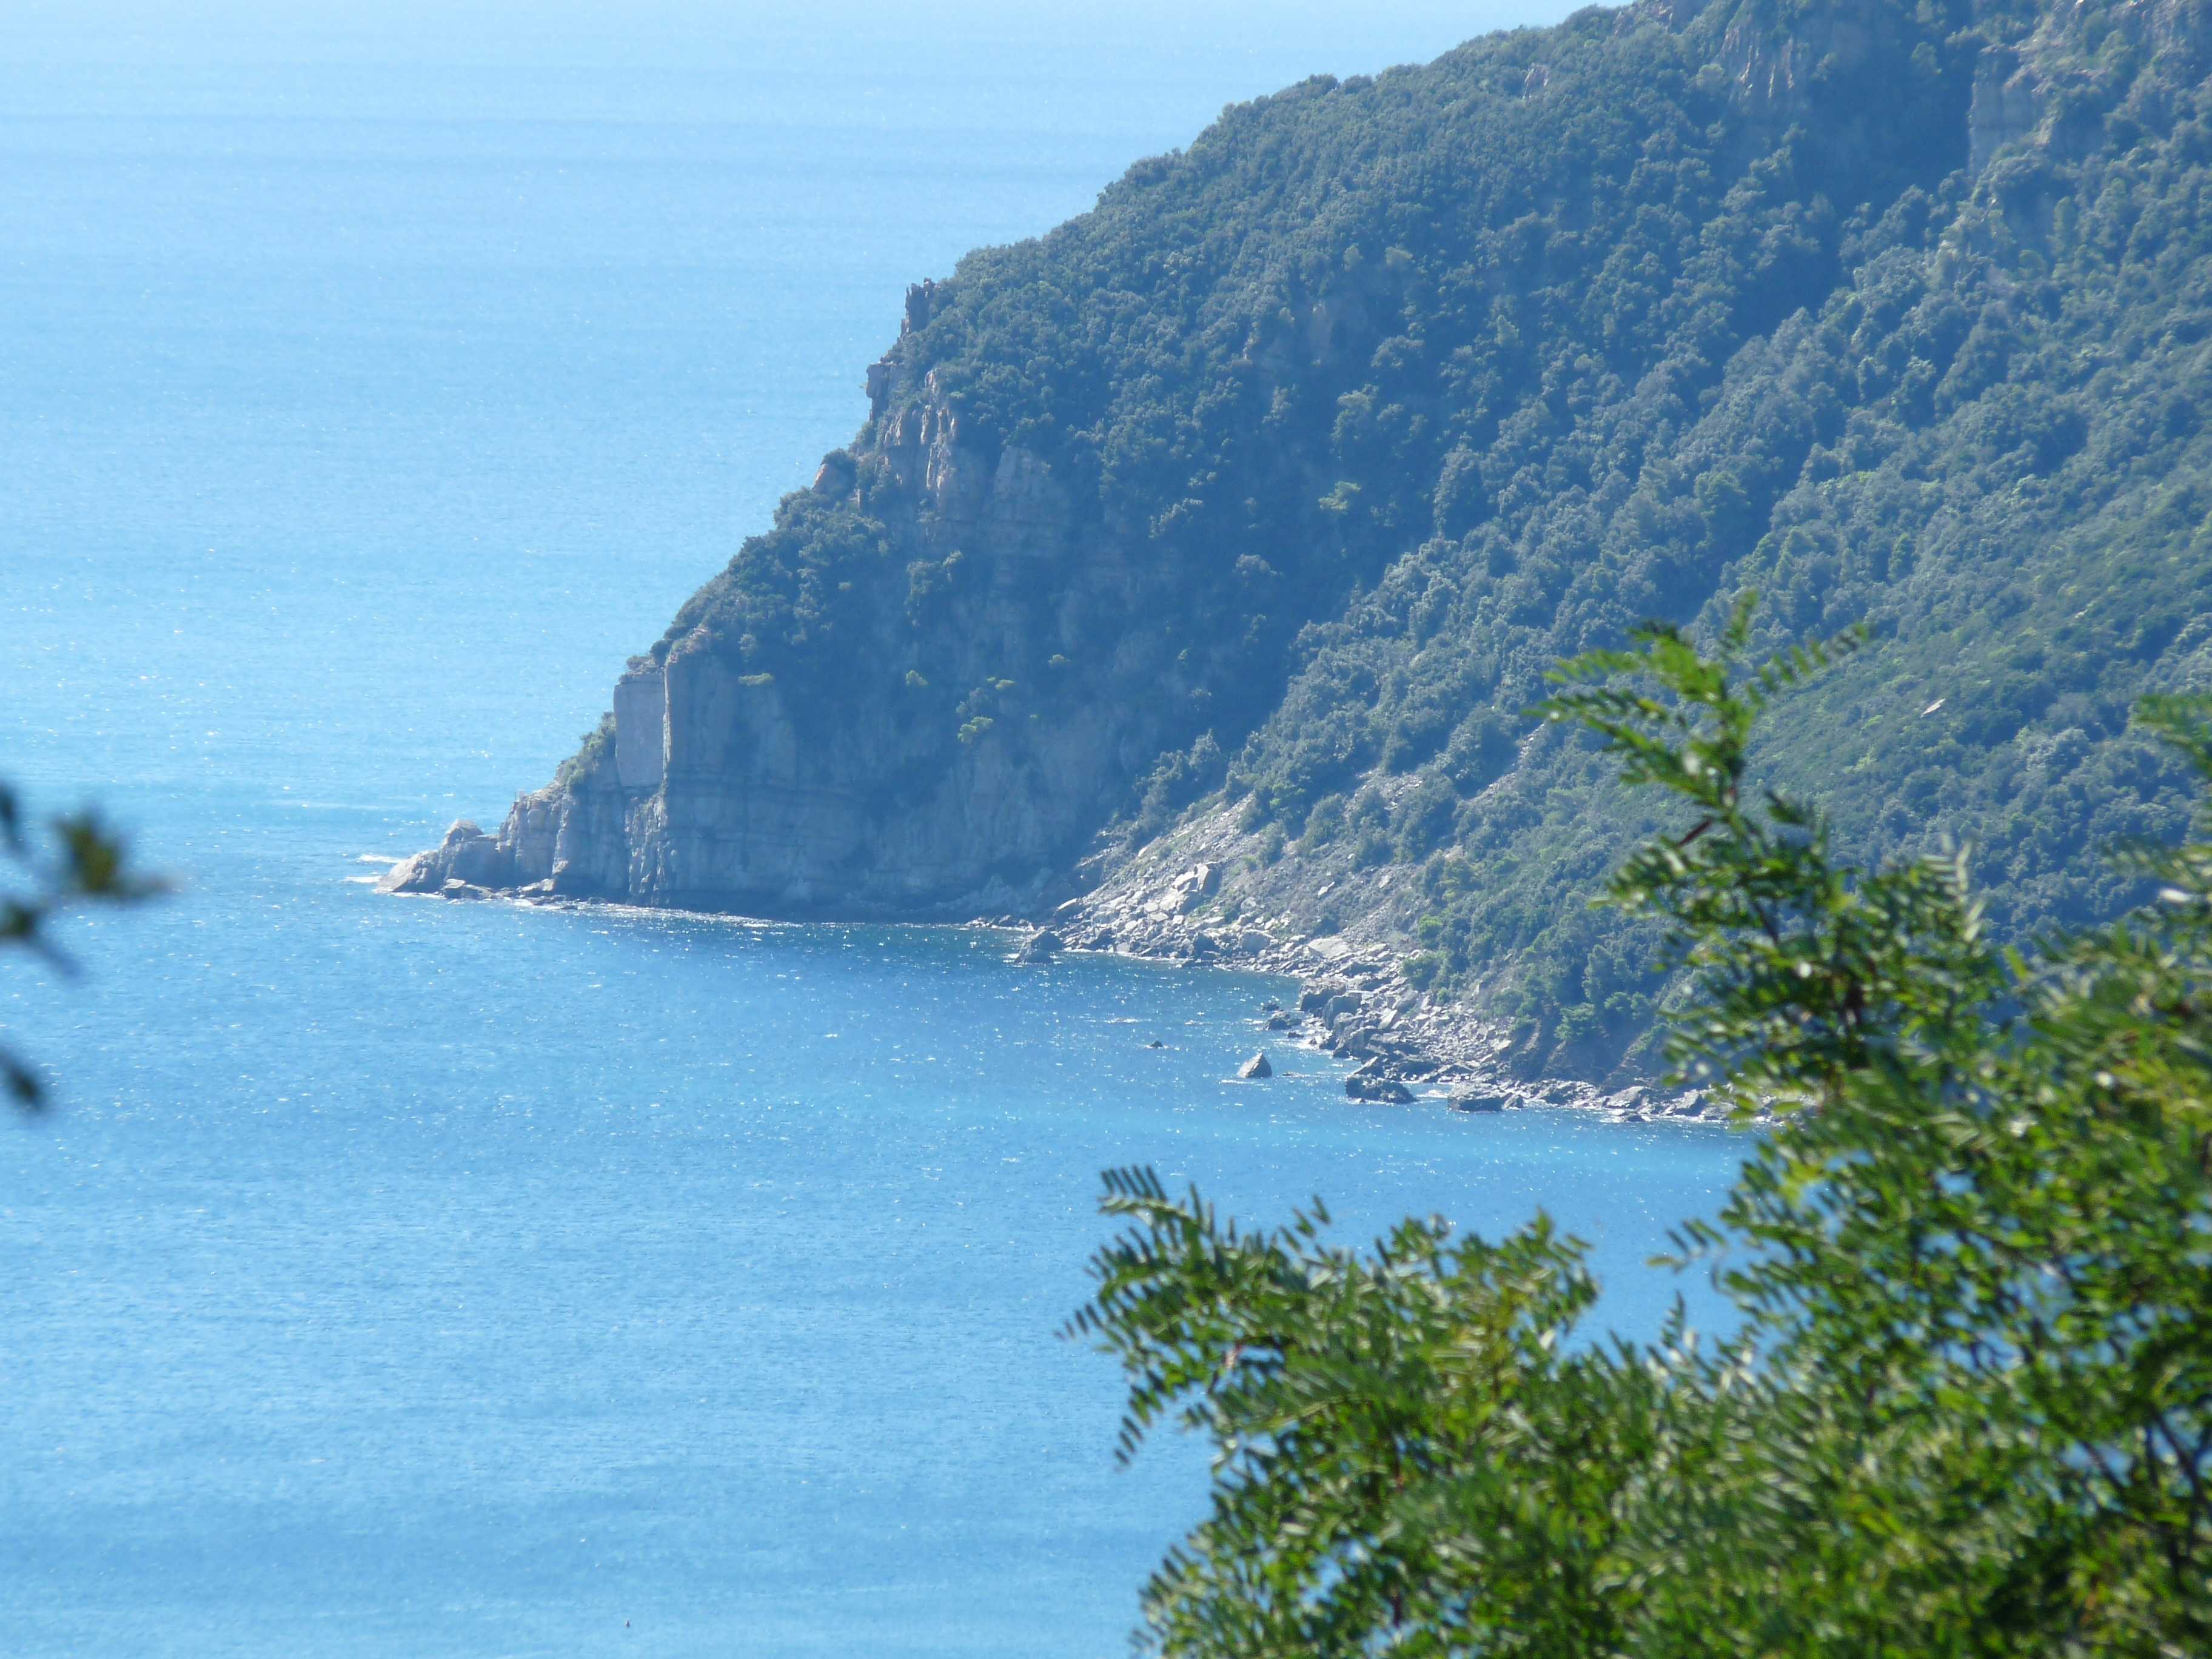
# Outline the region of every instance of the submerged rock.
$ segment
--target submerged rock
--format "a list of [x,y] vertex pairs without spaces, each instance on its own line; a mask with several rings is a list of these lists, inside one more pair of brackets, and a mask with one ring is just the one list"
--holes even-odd
[[1412,1104],[1415,1097],[1403,1084],[1382,1076],[1358,1073],[1346,1079],[1345,1091],[1349,1098],[1376,1103]]
[[1504,1111],[1510,1103],[1509,1097],[1502,1092],[1479,1089],[1457,1092],[1451,1096],[1449,1103],[1454,1109],[1468,1112],[1493,1113]]

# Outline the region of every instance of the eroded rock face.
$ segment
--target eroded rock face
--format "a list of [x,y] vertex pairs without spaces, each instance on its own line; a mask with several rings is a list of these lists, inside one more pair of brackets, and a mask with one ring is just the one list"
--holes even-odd
[[1969,120],[1970,168],[1979,173],[2001,149],[2034,133],[2041,119],[2041,84],[2034,70],[2023,65],[2015,52],[1990,52],[1977,67]]
[[[979,744],[958,758],[925,799],[883,804],[884,781],[901,771],[898,725],[886,710],[875,726],[864,713],[833,740],[804,739],[776,685],[752,684],[717,653],[672,654],[664,672],[629,674],[617,688],[612,767],[518,799],[496,836],[457,823],[439,848],[397,866],[386,880],[393,891],[435,891],[455,878],[484,887],[513,888],[547,879],[559,896],[769,914],[968,914],[1033,902],[1045,872],[1069,839],[1082,833],[1086,788],[1061,789],[1052,755],[1020,757]],[[1108,738],[1101,718],[1060,734],[1065,764]]]
[[1755,15],[1742,16],[1730,25],[1723,37],[1720,62],[1748,108],[1771,126],[1802,112],[1807,88],[1816,68],[1832,64],[1851,69],[1866,58],[1873,42],[1868,28],[1852,19],[1824,13],[1808,17],[1796,29],[1778,33]]
[[[1162,736],[1115,696],[1062,697],[1045,717],[993,705],[994,717],[964,721],[946,696],[927,704],[900,665],[915,649],[903,615],[888,611],[873,637],[859,640],[830,687],[799,691],[772,672],[752,672],[732,644],[700,627],[654,657],[634,659],[613,690],[611,731],[550,787],[519,798],[495,835],[458,823],[438,848],[396,866],[385,882],[391,890],[438,893],[448,881],[665,906],[781,915],[963,916],[1030,905],[1098,821],[1100,798],[1158,750]],[[971,609],[957,632],[974,664],[958,668],[963,684],[997,684],[998,665],[1085,623],[1085,604],[1121,581],[1120,561],[1097,547],[1075,577],[1041,593],[1024,570],[1062,570],[1077,539],[1067,492],[1042,459],[1014,446],[987,457],[965,441],[954,412],[927,400],[884,419],[859,457],[831,459],[816,488],[836,490],[860,465],[887,469],[906,516],[893,526],[913,556],[964,562]],[[1133,686],[1155,687],[1164,665],[1138,648],[1115,667]]]
[[[1065,872],[1135,775],[1195,734],[1189,687],[1206,665],[1156,629],[1128,630],[1127,619],[1159,606],[1109,527],[1079,521],[1068,487],[1043,458],[1018,444],[980,441],[930,374],[911,389],[890,359],[870,372],[872,419],[853,449],[826,457],[808,495],[821,510],[846,514],[886,544],[835,644],[800,665],[757,660],[742,627],[699,625],[632,660],[613,689],[611,726],[549,787],[520,796],[495,834],[458,824],[440,847],[396,866],[386,882],[394,891],[440,892],[447,884],[674,907],[772,915],[958,918],[1028,908]],[[937,292],[926,283],[908,294],[906,329],[926,326]],[[1121,641],[1105,661],[1085,644],[1104,633]]]

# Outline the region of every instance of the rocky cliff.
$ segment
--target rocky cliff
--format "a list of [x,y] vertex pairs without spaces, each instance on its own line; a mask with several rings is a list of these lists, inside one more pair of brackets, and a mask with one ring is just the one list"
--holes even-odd
[[2197,677],[2194,604],[2212,560],[2174,481],[2212,472],[2202,428],[2209,0],[1645,0],[1471,44],[1431,65],[1340,82],[1324,76],[1230,112],[1186,151],[1139,165],[1081,219],[911,289],[897,342],[866,374],[867,422],[621,676],[600,732],[490,835],[465,823],[389,878],[400,891],[505,890],[782,915],[939,918],[1054,913],[1080,943],[1268,960],[1316,935],[1386,963],[1405,1003],[1462,1009],[1515,1066],[1608,1069],[1650,1022],[1649,946],[1592,923],[1582,900],[1639,822],[1575,751],[1520,720],[1549,663],[1655,614],[1689,623],[1745,586],[1765,591],[1772,639],[1870,621],[1887,639],[1799,734],[1798,766],[1884,849],[1924,832],[2013,836],[2009,923],[2112,907],[2085,830],[2157,830],[2179,809],[2169,780],[2100,758],[2136,688]]
[[[826,459],[808,495],[786,501],[780,518],[814,531],[826,520],[866,541],[866,590],[841,580],[833,659],[794,674],[753,635],[697,621],[628,665],[599,734],[550,787],[520,798],[495,836],[458,823],[441,847],[397,866],[386,884],[400,891],[442,890],[449,883],[647,904],[793,916],[957,917],[1035,908],[1100,825],[1103,804],[1158,755],[1188,662],[1161,636],[1127,629],[1109,660],[1072,668],[1100,618],[1142,613],[1154,586],[1102,526],[1080,525],[1053,469],[1018,445],[975,443],[931,376],[908,388],[895,358],[870,369],[871,421],[854,450]],[[909,292],[907,327],[926,320],[934,287]]]

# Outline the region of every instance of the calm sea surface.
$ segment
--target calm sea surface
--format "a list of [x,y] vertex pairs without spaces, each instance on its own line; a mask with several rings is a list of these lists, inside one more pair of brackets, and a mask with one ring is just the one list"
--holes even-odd
[[1109,1655],[1121,1652],[1141,1574],[1200,1506],[1203,1459],[1175,1442],[1115,1471],[1115,1376],[1054,1331],[1083,1295],[1098,1170],[1146,1160],[1258,1218],[1324,1193],[1358,1238],[1411,1209],[1501,1230],[1543,1205],[1595,1242],[1619,1322],[1648,1331],[1675,1285],[1638,1266],[1672,1222],[1709,1207],[1735,1159],[1718,1133],[1349,1105],[1329,1062],[1297,1056],[1264,1088],[1229,1084],[1268,983],[1091,960],[1018,969],[989,935],[439,905],[374,896],[375,865],[540,781],[598,715],[622,661],[861,417],[860,368],[892,335],[903,284],[1081,210],[1129,160],[1185,140],[1224,103],[1303,76],[1428,56],[1483,24],[1555,17],[1565,5],[1324,8],[866,9],[833,3],[776,21],[678,8],[15,8],[0,59],[0,767],[48,808],[100,799],[183,890],[159,908],[76,927],[84,983],[0,970],[0,1021],[58,1076],[60,1109],[37,1127],[0,1123],[0,1640],[11,1655]]

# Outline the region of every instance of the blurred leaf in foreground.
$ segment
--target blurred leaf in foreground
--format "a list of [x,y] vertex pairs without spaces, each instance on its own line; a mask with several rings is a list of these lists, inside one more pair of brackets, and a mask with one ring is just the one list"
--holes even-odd
[[[163,884],[133,870],[122,840],[91,810],[52,819],[42,834],[27,827],[20,799],[12,787],[0,781],[0,847],[11,869],[11,878],[0,895],[0,945],[27,951],[55,971],[74,976],[77,966],[52,939],[52,926],[64,911],[88,904],[119,904],[140,902],[166,890]],[[45,1085],[28,1062],[8,1047],[0,1046],[0,1085],[19,1108],[35,1111],[46,1103]]]

